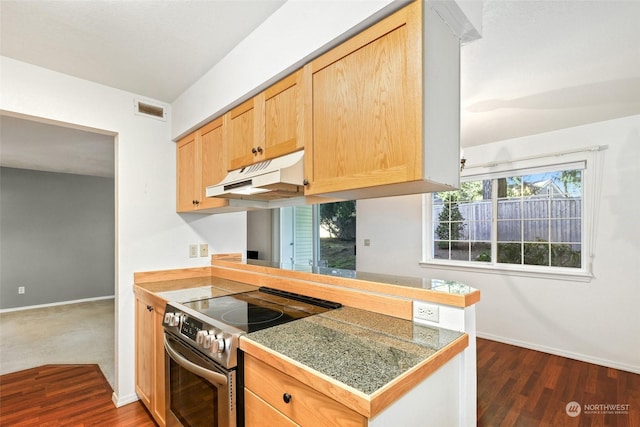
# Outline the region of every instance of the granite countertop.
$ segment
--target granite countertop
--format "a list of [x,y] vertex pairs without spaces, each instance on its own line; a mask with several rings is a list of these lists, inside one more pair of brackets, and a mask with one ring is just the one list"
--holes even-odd
[[441,328],[418,325],[413,322],[350,307],[342,308],[248,334],[240,340],[248,339],[346,385],[367,395],[372,394],[426,360],[465,334]]
[[210,276],[158,281],[135,285],[155,294],[166,301],[175,302],[185,302],[208,298],[224,296],[236,293],[252,291],[258,289],[258,287],[244,283]]
[[316,267],[307,265],[288,263],[280,263],[258,260],[245,260],[246,265],[264,266],[280,270],[286,270],[312,273],[323,276],[332,276],[353,279],[363,280],[383,284],[396,285],[408,288],[421,289],[426,289],[438,292],[460,295],[467,295],[477,291],[475,288],[459,282],[430,277],[419,277],[403,276],[368,272],[328,267]]
[[[240,349],[264,361],[268,360],[274,367],[367,417],[373,417],[400,395],[424,380],[433,372],[465,349],[469,343],[467,334],[436,327],[422,326],[407,320],[352,307],[344,307],[248,334],[240,337]],[[149,280],[136,283],[134,290],[152,295],[167,302],[176,301],[182,302],[255,290],[257,286],[213,276],[205,275],[167,280]]]

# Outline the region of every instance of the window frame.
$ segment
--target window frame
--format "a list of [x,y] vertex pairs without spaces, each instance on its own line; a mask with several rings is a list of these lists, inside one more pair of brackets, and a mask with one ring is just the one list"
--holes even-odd
[[[596,202],[600,178],[596,164],[597,149],[584,149],[566,153],[557,153],[553,155],[538,156],[520,160],[514,160],[467,167],[461,173],[461,182],[495,179],[504,177],[572,169],[582,169],[581,256],[581,268],[576,268],[500,263],[493,256],[491,263],[456,260],[435,259],[433,251],[435,242],[433,230],[433,212],[432,193],[424,194],[422,200],[422,259],[419,264],[423,267],[514,276],[548,278],[573,281],[588,282],[593,277],[592,258],[595,233],[593,225],[598,207]],[[491,238],[492,252],[497,251],[496,207],[498,197],[494,196],[493,201]]]

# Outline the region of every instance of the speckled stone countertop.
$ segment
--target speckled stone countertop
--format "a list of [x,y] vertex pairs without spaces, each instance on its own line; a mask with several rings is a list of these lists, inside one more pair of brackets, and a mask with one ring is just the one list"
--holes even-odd
[[475,288],[459,282],[440,279],[432,277],[414,277],[374,273],[344,269],[325,267],[316,267],[305,265],[286,263],[279,263],[256,260],[245,260],[247,265],[253,265],[271,267],[278,270],[287,270],[313,273],[322,276],[331,276],[363,280],[384,284],[399,285],[407,288],[422,289],[428,289],[433,291],[459,295],[466,295],[475,292]]
[[208,298],[223,296],[236,293],[252,291],[258,289],[258,287],[244,283],[234,281],[210,276],[200,277],[159,281],[135,285],[152,293],[167,301],[185,302]]
[[437,328],[418,325],[413,322],[350,307],[342,308],[248,334],[241,339],[248,339],[334,379],[365,394],[370,395],[424,361],[449,344],[461,337],[463,333]]

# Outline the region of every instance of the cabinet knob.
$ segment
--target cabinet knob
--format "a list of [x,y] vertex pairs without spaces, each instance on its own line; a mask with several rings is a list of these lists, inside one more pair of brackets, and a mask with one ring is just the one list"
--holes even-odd
[[149,305],[147,305],[146,308],[149,312],[153,311],[153,307]]
[[263,151],[262,147],[258,146],[257,149],[258,153],[262,153]]
[[309,184],[309,181],[306,179],[303,180],[303,185],[306,186],[310,185]]
[[283,396],[283,401],[288,404],[289,403],[291,402],[292,396],[288,393],[284,393]]
[[251,152],[255,155],[256,155],[258,151],[257,150],[255,147],[253,148],[252,148]]

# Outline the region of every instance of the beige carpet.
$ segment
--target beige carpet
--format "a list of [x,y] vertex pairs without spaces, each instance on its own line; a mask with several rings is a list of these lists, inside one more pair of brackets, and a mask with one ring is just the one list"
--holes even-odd
[[49,364],[98,364],[110,385],[114,387],[114,299],[104,300],[25,310],[0,314],[0,375]]

